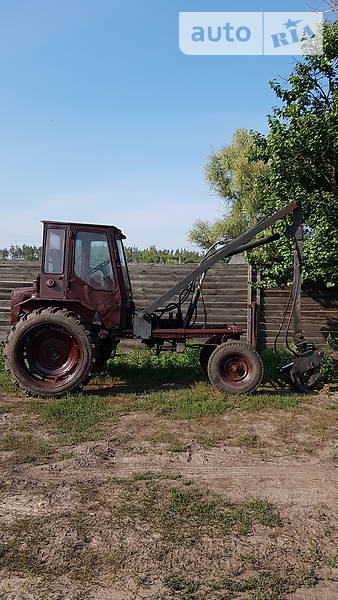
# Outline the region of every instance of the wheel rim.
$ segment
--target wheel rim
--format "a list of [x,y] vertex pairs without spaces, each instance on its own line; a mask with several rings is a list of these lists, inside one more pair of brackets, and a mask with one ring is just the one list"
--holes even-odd
[[239,387],[246,383],[250,380],[252,373],[252,367],[251,363],[247,358],[240,354],[232,354],[226,357],[221,363],[220,368],[220,374],[223,380],[229,383],[234,386],[238,386]]
[[17,360],[21,370],[27,378],[34,382],[35,385],[44,389],[51,387],[59,387],[70,380],[74,378],[81,368],[83,361],[83,351],[82,346],[78,339],[73,335],[64,327],[60,325],[50,324],[41,324],[31,327],[22,337],[18,349],[18,353]]

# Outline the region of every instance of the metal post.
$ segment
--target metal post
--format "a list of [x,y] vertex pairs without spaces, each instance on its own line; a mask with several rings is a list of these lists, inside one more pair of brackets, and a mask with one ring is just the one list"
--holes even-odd
[[251,346],[253,342],[253,332],[252,328],[253,324],[253,315],[252,292],[252,277],[253,273],[252,266],[248,264],[248,279],[247,286],[248,284],[247,295],[247,341]]
[[301,308],[301,294],[302,260],[303,240],[302,219],[302,215],[300,207],[294,212],[294,225],[295,229],[294,240],[295,245],[294,256],[293,287],[292,307],[293,311],[294,329],[294,338],[296,346],[304,344],[304,337],[302,329]]

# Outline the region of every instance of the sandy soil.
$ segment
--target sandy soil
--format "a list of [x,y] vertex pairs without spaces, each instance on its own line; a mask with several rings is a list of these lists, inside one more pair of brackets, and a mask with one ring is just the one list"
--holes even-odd
[[[286,564],[301,566],[304,558],[318,564],[319,582],[313,587],[304,587],[284,597],[294,600],[334,600],[338,599],[337,540],[336,514],[338,502],[337,470],[338,462],[338,440],[333,437],[323,440],[309,453],[301,450],[302,432],[297,447],[275,440],[276,415],[272,411],[242,416],[241,427],[230,414],[198,422],[172,422],[142,414],[129,414],[112,426],[104,440],[86,442],[73,447],[61,447],[56,436],[33,414],[23,412],[25,399],[17,399],[17,409],[8,403],[8,411],[0,414],[0,431],[5,435],[30,431],[52,449],[45,456],[26,462],[15,459],[15,452],[7,449],[0,452],[0,513],[3,543],[7,549],[7,560],[1,572],[0,600],[126,600],[149,598],[153,600],[221,598],[250,598],[245,593],[212,595],[201,588],[169,590],[164,585],[165,569],[192,574],[200,571],[202,578],[216,577],[219,570],[234,572],[253,553],[277,566],[285,554]],[[120,507],[127,496],[121,496],[121,480],[141,479],[145,472],[173,482],[180,476],[194,485],[237,503],[254,498],[265,498],[277,506],[285,526],[279,531],[256,528],[250,537],[204,540],[205,547],[168,545],[168,555],[162,563],[153,551],[161,546],[148,520],[143,525],[128,514],[122,528]],[[245,432],[252,425],[264,444],[257,448],[240,447],[230,438],[217,440],[215,447],[205,447],[190,442],[193,430],[231,431],[236,425]],[[159,432],[173,435],[178,432],[188,440],[185,451],[168,451],[166,444],[152,441]],[[13,543],[12,554],[8,552],[9,543]],[[131,487],[126,493],[133,494],[136,488]],[[8,399],[2,398],[3,411]],[[137,493],[145,493],[141,486]],[[286,422],[291,416],[285,413]],[[316,552],[322,555],[312,558]]]

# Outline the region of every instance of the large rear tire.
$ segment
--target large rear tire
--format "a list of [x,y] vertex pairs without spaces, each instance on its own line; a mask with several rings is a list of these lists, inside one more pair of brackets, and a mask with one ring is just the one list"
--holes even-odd
[[228,394],[247,394],[252,392],[260,385],[263,375],[263,364],[259,355],[249,344],[242,342],[227,342],[218,346],[212,353],[209,359],[208,366],[208,374],[211,384],[223,393]]
[[54,307],[38,309],[20,319],[12,328],[7,337],[4,350],[5,366],[10,373],[12,382],[30,395],[40,397],[57,397],[78,391],[87,383],[91,375],[95,361],[95,345],[90,328],[85,325],[77,314],[68,310]]

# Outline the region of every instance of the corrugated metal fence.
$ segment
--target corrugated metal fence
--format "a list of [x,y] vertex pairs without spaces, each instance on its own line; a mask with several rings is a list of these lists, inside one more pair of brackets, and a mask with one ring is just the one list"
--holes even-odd
[[[208,317],[208,323],[237,323],[245,332],[249,331],[249,341],[255,344],[256,338],[259,347],[272,346],[286,307],[289,293],[289,289],[262,290],[258,292],[249,285],[253,277],[250,267],[245,264],[218,264],[208,272],[204,285],[204,296]],[[309,341],[322,346],[330,333],[338,346],[338,293],[330,291],[309,290],[304,292],[302,306],[305,332]],[[140,307],[145,306],[158,297],[192,270],[195,265],[186,265],[130,264],[130,272],[136,305]],[[15,261],[0,262],[0,339],[3,339],[9,327],[10,291],[15,287],[29,285],[40,268],[36,262]],[[204,315],[202,305],[200,307],[196,322],[203,323]],[[284,345],[287,318],[278,345]]]

